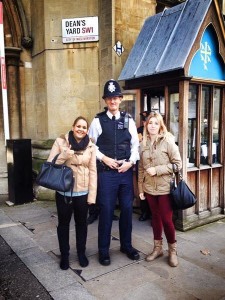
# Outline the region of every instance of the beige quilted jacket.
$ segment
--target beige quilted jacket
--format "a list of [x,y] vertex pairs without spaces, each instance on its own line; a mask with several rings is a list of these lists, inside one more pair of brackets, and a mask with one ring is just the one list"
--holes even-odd
[[97,187],[97,182],[96,159],[96,154],[95,145],[90,141],[87,148],[83,151],[78,151],[74,153],[71,157],[62,150],[69,146],[68,139],[68,134],[60,136],[56,139],[49,154],[48,161],[52,161],[56,154],[60,153],[57,159],[56,163],[61,164],[65,163],[68,166],[72,168],[74,176],[75,182],[74,187],[74,191],[77,192],[88,191],[88,200],[87,200],[89,204],[95,203],[96,199]]
[[[140,145],[140,159],[138,171],[138,185],[139,193],[145,192],[152,195],[164,195],[170,193],[170,183],[173,172],[172,169],[172,163],[175,163],[180,170],[182,166],[181,158],[178,147],[175,143],[174,138],[171,133],[167,133],[163,135],[160,135],[152,146],[149,139],[147,139],[146,146],[143,146],[143,141]],[[155,167],[156,171],[156,176],[150,176],[146,170],[150,167]]]

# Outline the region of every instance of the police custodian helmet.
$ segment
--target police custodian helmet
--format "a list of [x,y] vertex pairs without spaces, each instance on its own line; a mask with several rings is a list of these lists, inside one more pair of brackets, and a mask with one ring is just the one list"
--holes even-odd
[[110,80],[105,83],[104,89],[104,93],[102,97],[104,99],[108,97],[123,97],[123,95],[121,91],[120,84],[119,86],[118,82],[113,79]]

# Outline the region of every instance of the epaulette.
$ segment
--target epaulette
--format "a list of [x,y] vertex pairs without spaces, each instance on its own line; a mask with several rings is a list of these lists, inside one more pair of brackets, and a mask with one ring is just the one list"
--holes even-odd
[[106,114],[106,111],[102,111],[104,112],[101,112],[97,114],[96,114],[95,118],[100,118],[98,117],[102,116]]
[[120,111],[121,116],[124,117],[125,117],[125,114],[128,118],[132,118],[132,116],[128,113],[125,111]]

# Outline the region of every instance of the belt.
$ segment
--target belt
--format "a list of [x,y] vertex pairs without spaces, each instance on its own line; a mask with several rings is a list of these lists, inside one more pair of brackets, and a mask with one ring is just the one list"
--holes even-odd
[[118,171],[117,169],[113,169],[108,166],[104,163],[99,161],[97,161],[97,171],[100,172],[108,171],[112,171],[116,172],[114,171],[118,172]]

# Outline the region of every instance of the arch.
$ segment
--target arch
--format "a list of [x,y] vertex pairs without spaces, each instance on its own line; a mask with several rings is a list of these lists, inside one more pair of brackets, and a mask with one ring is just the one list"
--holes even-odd
[[190,66],[189,71],[189,75],[199,78],[205,78],[215,80],[225,80],[225,68],[224,61],[220,53],[218,36],[213,25],[211,23],[205,30],[202,36],[200,47],[193,57]]
[[[32,40],[29,36],[28,32],[29,32],[24,10],[22,5],[21,0],[2,0],[3,8],[3,22],[4,30],[5,50],[6,72],[7,81],[8,107],[8,114],[9,124],[10,138],[22,138],[22,115],[21,92],[20,67],[21,67],[21,52],[26,48],[29,50],[32,46]],[[0,134],[4,135],[2,129],[0,129]],[[2,110],[0,118],[3,118]]]
[[4,25],[5,43],[5,47],[14,47],[19,48],[23,47],[28,49],[32,47],[33,43],[32,44],[32,39],[29,35],[28,25],[26,19],[24,10],[22,5],[21,0],[12,0],[10,1],[6,0],[2,0],[4,13]]

